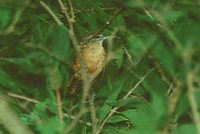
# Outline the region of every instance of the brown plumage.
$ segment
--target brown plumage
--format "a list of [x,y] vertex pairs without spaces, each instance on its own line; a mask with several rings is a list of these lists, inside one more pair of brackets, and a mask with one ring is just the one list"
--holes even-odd
[[[109,36],[108,37],[104,37],[101,35],[97,35],[96,37],[92,38],[90,36],[84,39],[79,47],[79,49],[83,58],[83,61],[86,67],[89,79],[92,81],[93,80],[100,74],[104,67],[105,66],[106,54],[105,50],[102,44],[104,40],[108,38]],[[76,91],[79,86],[80,88],[81,81],[82,83],[82,78],[80,70],[81,70],[81,65],[80,61],[78,57],[76,57],[73,67],[73,73],[74,71],[73,77],[69,85],[69,92],[70,94],[74,94]]]

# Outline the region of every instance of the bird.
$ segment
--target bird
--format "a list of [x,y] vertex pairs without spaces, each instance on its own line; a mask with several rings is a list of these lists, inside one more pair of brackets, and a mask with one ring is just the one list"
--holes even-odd
[[[107,39],[115,37],[116,36],[104,36],[101,34],[99,34],[95,36],[93,35],[88,36],[84,38],[83,38],[79,46],[78,45],[78,50],[80,53],[82,57],[82,59],[86,69],[88,79],[91,81],[93,81],[102,71],[105,66],[106,60],[106,51],[104,47],[103,46],[103,41]],[[75,59],[73,66],[73,75],[71,80],[69,83],[69,94],[74,94],[78,89],[76,88],[80,87],[80,86],[83,81],[83,77],[81,71],[81,64],[80,57],[77,56]]]

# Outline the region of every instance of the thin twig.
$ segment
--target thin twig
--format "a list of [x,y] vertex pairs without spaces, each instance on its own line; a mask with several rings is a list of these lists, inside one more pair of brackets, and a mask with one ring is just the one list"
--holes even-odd
[[69,6],[70,6],[71,18],[70,20],[73,22],[75,22],[75,15],[74,11],[71,0],[68,0]]
[[4,51],[10,47],[7,46],[5,48],[4,46],[1,50],[0,48],[0,53]]
[[102,123],[97,129],[96,134],[99,134],[102,130],[104,126],[111,117],[116,113],[119,108],[120,107],[113,107],[115,108],[111,109],[110,113],[109,113]]
[[39,44],[35,45],[29,44],[31,43],[29,43],[24,44],[28,47],[34,48],[39,50],[43,52],[49,56],[62,63],[62,64],[66,64],[65,65],[72,68],[72,65],[68,62],[66,61],[68,60],[64,60],[62,59],[53,52],[51,51]]
[[62,101],[60,91],[59,89],[56,90],[57,98],[57,102],[59,113],[60,122],[63,123],[64,121],[64,116],[62,108]]
[[85,108],[83,108],[75,117],[74,119],[68,126],[64,131],[65,134],[68,134],[73,128],[82,116],[83,115],[87,112],[89,111]]
[[16,25],[23,13],[26,8],[30,2],[30,0],[26,0],[23,4],[23,7],[21,9],[17,10],[10,25],[8,27],[4,32],[0,32],[0,34],[5,33],[3,34],[7,35],[11,33],[14,32]]
[[149,18],[153,20],[157,20],[160,22],[155,24],[160,28],[161,28],[166,31],[166,32],[169,37],[173,42],[176,48],[179,50],[183,47],[182,46],[180,42],[176,36],[175,36],[174,32],[170,28],[166,22],[164,18],[158,11],[151,9],[151,11],[149,11],[146,9],[145,8],[143,2],[144,1],[137,0],[137,1],[140,5],[141,7]]
[[8,102],[4,96],[0,95],[0,120],[2,125],[4,125],[8,132],[6,133],[17,134],[33,134],[33,132],[24,125],[17,115],[9,106]]
[[107,27],[114,19],[119,13],[120,13],[121,9],[120,7],[119,9],[115,11],[115,13],[110,17],[112,18],[108,18],[110,19],[98,30],[97,31],[94,35],[95,36],[102,32],[106,27],[107,29]]
[[[96,11],[96,10],[92,8],[90,9],[74,9],[74,12],[75,14],[85,12],[92,12]],[[104,11],[109,10],[115,10],[119,7],[104,7],[106,8],[101,8],[101,10],[106,10]]]
[[[22,100],[24,100],[31,103],[37,104],[41,103],[41,102],[35,99],[31,98],[16,94],[12,93],[7,93],[8,96],[11,97]],[[63,113],[64,116],[73,120],[75,119],[75,116],[67,114],[68,113]],[[89,122],[86,122],[82,120],[79,120],[78,122],[83,124],[87,124],[86,125],[91,127],[93,125]],[[47,107],[49,110],[51,109]]]
[[[162,134],[168,134],[173,131],[176,126],[177,117],[176,114],[177,105],[180,99],[181,89],[181,82],[177,80],[175,80],[171,83],[171,84],[168,89],[169,90],[167,91],[172,90],[171,94],[167,93],[168,96],[169,94],[168,110],[169,116],[168,120],[167,120],[165,125],[162,130]],[[171,89],[174,82],[175,81],[176,83],[176,87],[173,86],[173,90]]]
[[39,1],[40,5],[45,9],[54,20],[57,24],[58,25],[63,25],[63,24],[56,15],[49,7],[49,6],[44,3],[43,1]]
[[62,12],[65,16],[65,17],[69,24],[70,18],[70,16],[67,12],[67,6],[66,8],[61,0],[57,0],[58,3],[60,7]]
[[60,91],[59,92],[60,87],[58,79],[55,68],[52,68],[51,70],[51,74],[53,78],[54,85],[55,91],[56,89],[57,101],[58,115],[59,118],[61,123],[63,123],[63,119],[64,119],[63,115],[62,106],[62,102],[61,98]]
[[[141,78],[135,85],[130,91],[129,89],[129,92],[122,98],[124,99],[128,98],[133,92],[142,82],[149,74],[151,72],[155,70],[155,68],[154,68],[150,70],[142,77]],[[157,67],[156,66],[156,68],[157,68]]]
[[[82,115],[87,112],[85,109],[85,101],[90,88],[90,83],[87,82],[87,74],[83,60],[83,58],[79,50],[78,51],[78,46],[79,44],[75,36],[74,30],[73,23],[71,20],[70,16],[67,12],[67,8],[66,8],[61,0],[57,0],[58,3],[61,9],[61,10],[65,16],[66,20],[68,21],[69,27],[69,32],[70,38],[74,47],[76,52],[77,52],[78,58],[80,59],[81,69],[81,73],[83,77],[84,83],[84,88],[83,88],[85,93],[83,93],[82,102],[83,104],[81,108],[79,113],[78,114],[66,129],[65,132],[66,133],[70,132],[71,130]],[[62,25],[62,23],[55,14],[51,11],[49,7],[44,4],[44,2],[40,1],[41,5],[45,8],[47,12],[51,15],[58,25]],[[71,14],[74,15],[73,10],[72,3],[70,6],[71,10]],[[75,16],[74,17],[75,19]]]
[[[82,103],[81,106],[81,110],[85,105],[85,104],[87,97],[89,93],[89,90],[91,86],[91,82],[88,79],[88,75],[86,67],[84,62],[83,57],[81,53],[78,48],[79,43],[78,42],[76,38],[73,25],[73,20],[72,22],[69,14],[67,11],[67,7],[65,7],[61,0],[57,0],[57,1],[60,6],[61,10],[65,16],[66,19],[69,25],[69,32],[70,38],[72,41],[72,43],[79,59],[81,67],[80,69],[81,75],[83,78],[83,93],[81,103]],[[71,8],[70,11],[72,12],[74,12],[73,9],[72,3],[70,7]],[[73,14],[75,13],[71,13]]]
[[0,57],[0,61],[4,61],[15,64],[17,63],[15,62],[10,58]]
[[169,37],[169,39],[170,37],[172,41],[177,49],[180,50],[182,49],[182,46],[178,38],[177,38],[172,30],[173,29],[170,29],[168,25],[162,15],[158,12],[154,10],[152,10],[152,13],[155,18],[159,21],[160,21],[160,22],[162,25],[161,29],[162,27],[166,32]]
[[[104,126],[110,118],[111,117],[112,117],[121,106],[116,106],[118,107],[114,107],[113,110],[112,108],[110,112],[106,117],[102,123],[98,128],[96,132],[96,134],[99,134],[102,130]],[[128,98],[143,81],[149,74],[151,72],[156,68],[154,68],[150,70],[135,84],[135,85],[132,89],[131,87],[131,91],[130,89],[129,92],[121,99],[125,99]]]
[[168,79],[164,72],[162,68],[158,66],[159,64],[159,62],[153,57],[154,56],[149,54],[148,57],[153,60],[153,63],[157,66],[159,67],[157,69],[163,81],[169,86],[171,82],[170,83],[170,79],[169,81]]
[[193,72],[189,72],[187,76],[188,93],[188,96],[191,108],[193,115],[193,119],[196,125],[197,131],[198,134],[200,134],[200,116],[198,110],[198,105],[195,98],[194,92],[193,79],[194,77]]
[[94,33],[90,39],[90,40],[94,38],[99,34],[105,29],[109,26],[109,25],[120,12],[121,10],[121,8],[119,8],[119,9],[115,11],[115,12],[109,19],[106,23],[99,28],[99,30],[98,30]]
[[8,96],[20,99],[25,100],[28,102],[35,103],[37,104],[40,103],[38,100],[27,97],[19,95],[12,93],[8,92],[7,94]]
[[[139,0],[137,0],[137,3],[140,4],[141,7],[149,18],[152,20],[156,20],[152,14],[151,13],[151,12],[149,12],[151,11],[153,10],[153,6],[151,9],[152,10],[147,10],[144,5],[143,1]],[[156,22],[156,25],[160,28],[162,28],[162,25],[158,22]]]
[[128,50],[127,50],[125,46],[122,46],[122,47],[124,51],[127,56],[128,61],[130,62],[133,67],[134,65],[134,61],[133,63],[132,57]]
[[94,104],[94,100],[90,100],[90,103],[89,101],[91,115],[92,123],[93,134],[97,133],[96,132],[97,126],[97,121],[96,112]]

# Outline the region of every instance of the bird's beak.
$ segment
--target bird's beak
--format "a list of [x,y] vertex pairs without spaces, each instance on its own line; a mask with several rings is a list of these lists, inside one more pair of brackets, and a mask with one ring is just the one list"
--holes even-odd
[[120,38],[116,36],[105,36],[107,37],[103,37],[103,41],[104,40],[112,38]]

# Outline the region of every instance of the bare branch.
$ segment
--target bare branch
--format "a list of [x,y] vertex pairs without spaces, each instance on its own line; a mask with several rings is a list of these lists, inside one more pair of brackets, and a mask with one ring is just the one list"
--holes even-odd
[[64,133],[67,134],[71,131],[78,121],[82,116],[83,115],[87,112],[89,111],[85,108],[83,108],[75,117],[74,119],[68,126],[65,130]]
[[[82,55],[79,50],[78,47],[79,44],[75,35],[73,24],[73,20],[72,22],[69,14],[68,12],[67,14],[67,7],[65,7],[61,0],[57,0],[57,1],[59,4],[62,11],[65,16],[67,21],[68,21],[69,27],[69,34],[72,41],[72,43],[74,47],[78,57],[80,59],[81,69],[80,68],[81,75],[83,78],[83,93],[81,102],[82,104],[81,103],[81,108],[83,108],[85,104],[87,97],[89,93],[89,90],[91,86],[91,82],[89,81],[88,76],[87,70],[83,59]],[[71,7],[70,12],[71,10],[72,14],[74,14],[73,11],[74,13],[73,8],[71,3],[70,7]],[[81,113],[81,110],[80,111]]]
[[[116,106],[118,107],[114,107],[113,110],[112,108],[110,112],[106,117],[102,123],[98,128],[96,132],[96,134],[99,134],[102,130],[104,126],[110,118],[111,117],[112,117],[121,106]],[[135,85],[132,89],[131,87],[131,91],[130,89],[129,92],[121,99],[125,99],[128,98],[143,81],[148,75],[148,74],[154,70],[156,68],[154,68],[150,70],[135,84]]]
[[43,1],[39,1],[40,4],[50,15],[58,25],[63,25],[63,24],[55,14],[49,7],[49,6],[46,5]]
[[[31,98],[16,94],[12,93],[10,93],[6,94],[10,97],[13,97],[19,99],[24,100],[28,102],[35,103],[36,104],[41,103],[41,102],[35,99]],[[89,122],[86,122],[82,120],[78,120],[78,122],[86,125],[91,127],[93,125]],[[75,118],[75,116],[67,114],[68,113],[63,113],[64,117],[70,118],[70,119],[74,120]],[[51,109],[47,107],[49,110]]]
[[106,28],[109,26],[109,25],[120,12],[121,10],[119,7],[119,9],[115,11],[115,12],[109,19],[106,23],[99,28],[99,30],[98,30],[94,33],[90,39],[90,40],[94,38],[99,34]]
[[17,10],[10,25],[9,24],[8,28],[3,32],[0,33],[5,33],[6,35],[11,33],[14,32],[16,25],[23,13],[26,8],[30,2],[30,0],[26,0],[23,4],[23,7],[21,9]]
[[60,91],[59,92],[60,87],[58,79],[55,68],[51,68],[51,74],[53,78],[53,83],[54,81],[53,85],[54,83],[54,89],[55,87],[57,97],[57,101],[58,115],[59,118],[61,123],[63,123],[64,119],[63,121],[64,117],[63,116],[62,106],[62,102],[61,98]]
[[194,93],[194,89],[193,82],[194,74],[193,72],[189,72],[187,76],[188,93],[188,96],[192,112],[193,116],[193,119],[196,125],[197,130],[198,134],[200,134],[200,116],[198,110],[198,105],[196,101]]
[[35,104],[40,103],[38,100],[30,98],[23,96],[11,93],[8,92],[7,94],[8,96],[20,99],[25,100],[32,103],[37,103]]
[[33,132],[32,132],[27,128],[25,126],[20,120],[18,116],[14,113],[15,112],[11,110],[7,102],[7,101],[4,96],[0,95],[0,120],[1,122],[5,127],[8,131],[9,132],[13,134],[33,134]]
[[70,20],[73,22],[75,22],[75,15],[74,11],[71,0],[68,0],[69,6],[70,6],[71,18]]
[[96,132],[97,126],[97,120],[95,107],[94,102],[94,100],[90,100],[90,103],[89,101],[91,115],[92,123],[93,134],[97,133]]

